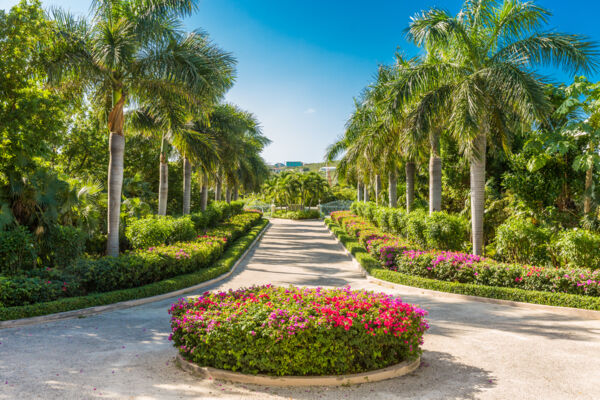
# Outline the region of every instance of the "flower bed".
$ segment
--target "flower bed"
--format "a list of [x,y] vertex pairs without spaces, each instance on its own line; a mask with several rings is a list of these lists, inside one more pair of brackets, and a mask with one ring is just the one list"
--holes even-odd
[[238,238],[261,220],[262,214],[253,212],[246,212],[231,217],[218,226],[201,232],[193,241],[176,243],[171,245],[161,245],[135,250],[117,257],[103,257],[96,259],[80,259],[64,269],[43,269],[31,271],[27,276],[0,277],[0,308],[25,305],[90,294],[137,287],[172,277],[197,271],[210,266],[221,256],[228,243]]
[[331,218],[342,227],[347,234],[358,239],[372,256],[379,260],[383,268],[415,276],[439,280],[490,286],[517,288],[540,291],[555,292],[593,296],[600,296],[600,270],[590,270],[582,268],[555,268],[503,263],[465,253],[434,250],[424,250],[408,242],[404,239],[384,232],[372,224],[348,211],[331,213]]
[[352,290],[348,287],[341,289],[315,289],[291,287],[285,288],[268,285],[234,291],[214,293],[207,292],[198,298],[189,300],[181,299],[170,308],[172,332],[170,338],[185,358],[199,365],[254,374],[306,376],[357,373],[386,367],[407,360],[416,359],[421,353],[424,332],[428,329],[425,311],[384,294]]

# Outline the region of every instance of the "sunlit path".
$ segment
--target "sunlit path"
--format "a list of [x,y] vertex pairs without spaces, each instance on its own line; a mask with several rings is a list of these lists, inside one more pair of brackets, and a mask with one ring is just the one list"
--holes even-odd
[[[597,399],[600,364],[585,359],[600,354],[600,321],[589,321],[542,312],[474,302],[411,295],[402,297],[429,310],[431,329],[426,336],[422,366],[417,372],[403,378],[355,387],[296,389],[269,388],[199,380],[173,366],[175,350],[168,341],[169,319],[166,310],[175,299],[90,317],[21,328],[0,330],[0,399],[78,399],[101,398],[134,399],[316,399],[375,399],[404,398],[449,399],[566,398]],[[274,220],[261,242],[232,276],[212,289],[223,289],[269,283],[280,285],[339,286],[349,284],[355,288],[385,289],[370,284],[356,271],[350,259],[320,221],[295,222],[286,220]],[[392,293],[402,295],[399,291],[387,290]]]

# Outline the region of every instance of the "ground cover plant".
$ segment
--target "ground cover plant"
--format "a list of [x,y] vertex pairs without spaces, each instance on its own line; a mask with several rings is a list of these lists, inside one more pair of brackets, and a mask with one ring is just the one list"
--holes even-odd
[[422,248],[403,237],[384,232],[373,224],[349,211],[331,213],[331,218],[343,228],[346,233],[358,240],[383,268],[409,275],[438,280],[488,286],[513,288],[556,293],[564,293],[591,296],[600,296],[600,271],[583,268],[541,266],[534,266],[515,263],[513,264],[499,262],[492,259],[457,251],[448,251]]
[[265,285],[224,292],[207,292],[195,299],[181,299],[170,308],[172,332],[170,338],[183,356],[196,364],[253,374],[262,373],[273,375],[322,375],[355,373],[382,368],[406,360],[415,360],[421,353],[423,335],[428,328],[425,311],[386,294],[354,290],[349,287],[333,289],[288,287]]
[[317,210],[292,211],[280,210],[276,210],[271,216],[275,218],[280,218],[296,220],[309,219],[320,219],[320,212]]

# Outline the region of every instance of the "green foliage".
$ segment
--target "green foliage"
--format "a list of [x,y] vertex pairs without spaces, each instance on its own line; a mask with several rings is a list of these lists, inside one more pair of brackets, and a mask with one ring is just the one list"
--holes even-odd
[[34,268],[36,261],[37,254],[33,237],[29,231],[24,226],[17,226],[12,229],[7,231],[0,231],[0,273],[11,275],[21,271],[28,270]]
[[426,217],[425,236],[427,248],[445,250],[461,250],[468,247],[469,237],[469,221],[459,216],[449,214],[445,212],[435,212]]
[[560,232],[550,246],[552,253],[554,254],[559,265],[569,267],[586,267],[592,269],[600,269],[600,234],[582,229],[575,229],[573,230],[567,230]]
[[[244,236],[228,247],[219,260],[211,267],[189,274],[181,275],[158,282],[139,287],[102,293],[89,294],[85,296],[71,297],[28,305],[22,305],[11,307],[0,307],[0,321],[11,320],[31,317],[110,304],[130,300],[154,296],[190,287],[217,277],[229,271],[238,259],[265,227],[269,221],[262,220]],[[0,278],[1,282],[7,278]],[[3,296],[0,290],[0,299]]]
[[170,244],[178,242],[191,240],[196,234],[193,220],[188,216],[176,218],[168,216],[151,216],[146,218],[136,219],[130,219],[126,231],[126,236],[133,248],[146,248],[153,246],[164,244]]
[[330,187],[328,183],[322,176],[315,172],[303,173],[287,172],[283,172],[276,175],[262,186],[262,192],[265,200],[279,206],[285,206],[289,208],[294,208],[313,207],[320,203],[324,203],[333,200],[333,195]]
[[83,255],[85,249],[86,239],[86,234],[80,229],[71,226],[51,225],[48,230],[43,236],[39,248],[39,256],[43,265],[46,266],[62,268],[67,266]]
[[534,225],[529,219],[516,218],[512,218],[508,220],[497,229],[494,243],[495,255],[501,259],[511,262],[516,262],[524,264],[529,264],[546,265],[551,261],[548,247],[551,237],[551,232],[547,229]]

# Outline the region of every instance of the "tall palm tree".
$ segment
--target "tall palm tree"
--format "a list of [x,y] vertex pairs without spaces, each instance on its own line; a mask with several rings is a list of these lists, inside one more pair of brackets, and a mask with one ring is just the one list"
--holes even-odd
[[529,125],[545,118],[550,107],[544,92],[543,80],[534,70],[535,66],[552,65],[572,70],[592,71],[596,66],[595,45],[581,36],[540,30],[551,13],[531,2],[505,0],[501,3],[494,0],[467,0],[457,15],[453,16],[441,9],[433,8],[413,17],[407,32],[409,38],[419,46],[424,46],[433,56],[431,61],[412,67],[395,85],[398,101],[417,101],[418,119],[425,120],[428,115],[439,115],[447,110],[449,116],[448,129],[459,140],[470,161],[472,237],[474,254],[483,254],[483,227],[486,150],[489,141],[497,139],[504,144],[517,125]]
[[61,42],[48,61],[48,76],[51,83],[57,84],[68,81],[70,86],[76,85],[88,93],[90,99],[103,107],[110,137],[110,155],[108,181],[108,229],[107,254],[114,257],[119,253],[119,224],[125,140],[123,108],[158,97],[164,93],[176,93],[186,98],[204,89],[207,69],[206,60],[198,54],[199,33],[184,34],[181,29],[182,23],[180,18],[191,14],[196,8],[196,0],[160,1],[122,0],[95,0],[92,5],[92,16],[89,24],[85,19],[78,19],[60,10],[54,10],[56,35]]

